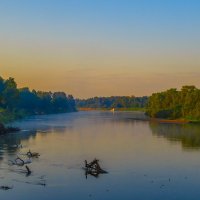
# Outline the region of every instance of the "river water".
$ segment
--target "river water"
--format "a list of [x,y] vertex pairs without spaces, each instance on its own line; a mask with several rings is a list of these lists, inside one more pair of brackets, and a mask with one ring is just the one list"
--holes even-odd
[[[106,200],[134,200],[199,200],[200,192],[200,125],[188,124],[184,125],[176,124],[163,124],[142,120],[146,118],[143,113],[137,112],[109,112],[92,111],[88,112],[81,112],[53,115],[31,117],[21,121],[16,122],[12,124],[21,128],[20,133],[14,133],[4,136],[0,136],[0,186],[8,186],[13,189],[7,190],[0,190],[0,199],[7,200],[13,199],[18,200],[53,200],[57,199],[61,200],[68,199],[83,200],[87,199]],[[99,158],[101,167],[106,170],[109,174],[101,174],[97,177],[89,175],[86,177],[84,169],[84,160],[92,161],[95,158]],[[28,165],[32,173],[28,176],[24,167],[13,165],[10,163],[18,156],[24,160],[28,159],[26,154],[29,149],[34,152],[40,153],[40,157],[31,159],[31,163]]]

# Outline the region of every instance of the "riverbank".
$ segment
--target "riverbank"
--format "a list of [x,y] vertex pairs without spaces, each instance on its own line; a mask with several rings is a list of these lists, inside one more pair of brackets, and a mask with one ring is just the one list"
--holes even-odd
[[[138,118],[140,119],[134,118],[134,120],[150,121],[151,122],[163,123],[178,124],[182,124],[195,123],[199,123],[200,125],[200,120],[188,119],[170,119],[156,118],[152,118],[147,116],[147,118],[145,119]],[[115,111],[122,111],[126,112],[133,111],[139,111],[144,113],[145,115],[146,109],[144,108],[121,108],[119,109],[115,109]],[[112,111],[111,109],[95,108],[78,108],[78,111]]]
[[169,119],[153,118],[148,117],[145,119],[135,119],[138,120],[153,122],[158,123],[173,124],[190,124],[188,123],[193,124],[200,124],[200,121],[199,120],[195,120],[181,119]]
[[150,121],[153,122],[163,123],[178,124],[183,124],[192,123],[188,120],[182,119],[164,119],[154,118],[150,118]]
[[20,131],[20,129],[16,127],[8,127],[4,126],[1,122],[0,125],[0,135],[3,135],[9,133],[16,132]]
[[[78,111],[112,111],[112,109],[110,108],[93,108],[81,107],[83,108],[80,107],[76,109],[78,109]],[[139,111],[144,112],[147,110],[144,108],[115,108],[115,111]]]
[[1,111],[0,114],[0,123],[5,124],[6,124],[13,121],[23,119],[30,116],[38,115],[42,115],[57,114],[68,113],[73,112],[77,112],[77,110],[66,112],[60,112],[44,113],[29,113],[22,111],[13,112],[9,112],[4,110],[5,111]]
[[21,111],[20,113],[20,111],[16,112],[9,112],[5,110],[3,111],[1,111],[0,114],[0,123],[5,124],[6,124],[12,121],[19,119],[26,118],[24,117],[28,116],[26,113]]

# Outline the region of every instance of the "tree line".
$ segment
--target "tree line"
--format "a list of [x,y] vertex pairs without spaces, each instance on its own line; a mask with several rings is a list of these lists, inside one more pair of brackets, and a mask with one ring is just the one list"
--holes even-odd
[[75,101],[72,95],[67,95],[63,92],[48,92],[32,90],[31,92],[28,87],[22,88],[17,88],[17,84],[13,78],[9,78],[5,81],[1,76],[0,78],[0,120],[3,118],[7,117],[11,117],[28,115],[41,114],[62,113],[67,112],[71,112],[76,110]]
[[180,91],[174,88],[170,89],[166,91],[157,93],[153,93],[150,97],[144,96],[145,97],[125,96],[97,97],[86,99],[76,99],[75,101],[72,95],[67,95],[63,92],[48,92],[32,90],[32,92],[28,87],[22,88],[18,88],[16,83],[13,78],[9,78],[5,80],[0,76],[0,121],[5,121],[8,119],[14,119],[22,116],[40,114],[45,114],[62,113],[76,111],[76,107],[80,108],[103,109],[110,109],[114,108],[119,109],[129,109],[133,108],[137,109],[145,108],[147,114],[151,117],[173,119],[177,119],[182,118],[190,120],[200,120],[200,89],[198,89],[194,86],[183,86]]
[[147,114],[152,117],[175,119],[182,118],[190,120],[200,120],[200,89],[198,89],[194,86],[183,86],[181,90],[179,92],[177,89],[173,88],[166,91],[152,94],[149,98],[149,100],[147,106]]
[[118,108],[116,109],[125,108],[143,108],[147,105],[148,97],[144,96],[145,97],[126,96],[113,96],[109,97],[97,97],[86,99],[76,99],[76,104],[78,108],[84,108],[101,109],[105,109]]

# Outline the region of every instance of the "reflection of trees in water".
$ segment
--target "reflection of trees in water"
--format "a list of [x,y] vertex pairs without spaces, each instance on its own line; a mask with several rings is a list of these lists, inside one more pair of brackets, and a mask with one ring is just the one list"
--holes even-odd
[[18,152],[20,148],[22,141],[29,140],[32,136],[32,138],[36,137],[36,131],[27,131],[25,132],[19,132],[10,134],[2,135],[1,134],[0,141],[0,160],[3,160],[3,155],[6,154],[13,154]]
[[196,124],[170,124],[154,123],[150,123],[150,127],[154,135],[161,136],[171,141],[180,141],[182,144],[183,148],[188,149],[200,149],[200,125]]
[[[34,159],[29,159],[26,153],[30,147],[25,145],[29,145],[28,141],[32,140],[36,140],[36,135],[42,136],[46,136],[50,133],[61,134],[67,131],[66,129],[72,128],[70,120],[65,121],[64,119],[62,122],[62,118],[58,116],[57,121],[55,121],[53,115],[51,120],[37,120],[25,120],[21,122],[14,122],[10,125],[18,127],[22,130],[21,131],[0,136],[0,162],[1,178],[12,185],[16,185],[19,181],[19,183],[35,185],[46,186],[46,179],[44,175],[41,176],[34,172],[34,168],[32,168],[31,162],[34,162]],[[25,163],[29,164],[28,167],[26,165],[19,165],[15,164],[16,158],[20,157]],[[27,180],[27,176],[31,175]],[[38,161],[38,166],[40,165]],[[55,119],[57,118],[56,115]],[[27,162],[30,161],[30,163]],[[38,168],[40,167],[35,167]]]
[[[68,127],[62,126],[58,126],[48,125],[50,126],[36,127],[35,128],[35,129],[24,131],[3,135],[0,136],[0,161],[3,160],[3,155],[6,154],[13,154],[19,152],[21,145],[23,141],[27,141],[31,138],[35,138],[38,133],[45,135],[51,132],[61,133],[65,132]],[[27,126],[26,128],[28,128]]]

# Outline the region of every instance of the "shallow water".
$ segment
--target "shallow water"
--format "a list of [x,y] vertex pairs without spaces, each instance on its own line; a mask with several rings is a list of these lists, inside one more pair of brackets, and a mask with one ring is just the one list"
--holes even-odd
[[[89,112],[82,112],[43,116],[39,116],[31,117],[25,120],[13,123],[14,126],[18,126],[23,130],[19,133],[15,133],[0,137],[0,186],[5,185],[14,187],[8,191],[0,190],[0,197],[5,200],[10,199],[20,200],[27,199],[32,200],[39,199],[46,200],[57,199],[61,200],[68,199],[76,199],[119,200],[124,199],[131,200],[135,199],[140,200],[178,200],[194,200],[199,199],[200,192],[199,188],[200,180],[200,125],[188,125],[162,124],[139,120],[146,118],[141,112],[101,112],[91,111]],[[27,159],[25,155],[29,149],[42,154],[39,158],[32,159],[32,163],[28,165],[33,173],[27,177],[23,167],[9,165],[9,160],[13,160],[18,156]],[[98,158],[103,169],[107,170],[109,174],[101,174],[98,178],[88,175],[87,180],[83,168],[85,159],[89,161],[95,158]]]

